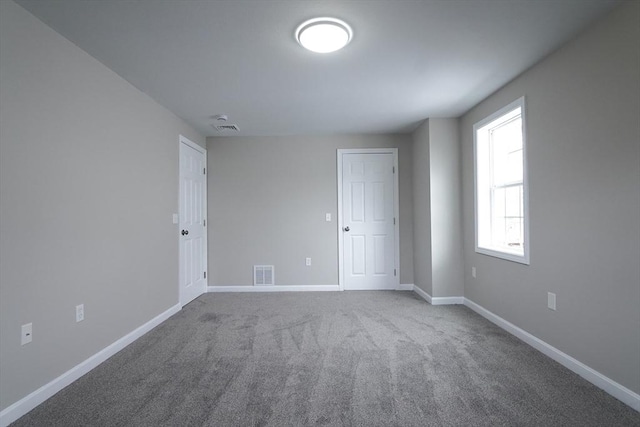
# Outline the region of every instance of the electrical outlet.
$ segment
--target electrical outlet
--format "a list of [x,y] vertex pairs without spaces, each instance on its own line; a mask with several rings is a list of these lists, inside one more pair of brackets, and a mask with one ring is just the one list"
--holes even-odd
[[21,345],[24,345],[29,343],[32,342],[32,323],[30,323],[22,325],[21,330]]
[[84,320],[84,305],[82,304],[76,306],[76,322],[80,322],[80,321]]
[[306,261],[306,266],[311,266],[311,258],[309,257],[307,257],[305,263]]
[[554,293],[548,292],[548,308],[555,311],[556,309],[556,294]]
[[476,275],[476,267],[472,267],[471,270],[471,274],[473,278],[474,278],[478,277]]

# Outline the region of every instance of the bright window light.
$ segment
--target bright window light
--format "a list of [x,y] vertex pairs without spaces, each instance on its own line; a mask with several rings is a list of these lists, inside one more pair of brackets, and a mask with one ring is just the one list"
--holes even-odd
[[296,33],[296,38],[301,45],[307,49],[319,53],[328,53],[336,51],[344,47],[351,41],[352,35],[352,31],[349,25],[338,19],[325,17],[323,18],[316,18],[306,21],[297,28]]
[[475,182],[476,252],[498,257],[522,263],[529,264],[528,207],[528,189],[527,184],[524,103],[524,98],[520,98],[492,115],[474,125]]

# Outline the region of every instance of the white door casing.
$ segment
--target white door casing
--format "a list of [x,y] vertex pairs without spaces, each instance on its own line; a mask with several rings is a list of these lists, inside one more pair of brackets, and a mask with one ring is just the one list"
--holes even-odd
[[368,290],[399,289],[399,222],[397,149],[339,149],[338,154],[338,202],[339,280],[341,290]]
[[207,269],[207,243],[206,226],[207,204],[206,169],[206,150],[181,135],[179,141],[179,172],[180,176],[179,205],[179,289],[180,304],[183,306],[207,291],[207,285],[206,273]]

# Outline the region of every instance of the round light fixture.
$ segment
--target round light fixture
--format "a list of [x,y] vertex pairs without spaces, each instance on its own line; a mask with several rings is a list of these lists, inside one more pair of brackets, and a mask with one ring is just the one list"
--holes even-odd
[[353,33],[351,27],[345,22],[336,18],[324,17],[307,20],[296,29],[295,35],[298,42],[305,48],[314,52],[321,53],[328,53],[336,51],[344,47],[351,41]]

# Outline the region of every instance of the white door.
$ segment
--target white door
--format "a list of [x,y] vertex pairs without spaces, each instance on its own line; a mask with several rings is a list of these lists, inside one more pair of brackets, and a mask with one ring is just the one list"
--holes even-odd
[[179,268],[180,303],[183,306],[205,292],[207,287],[206,275],[207,271],[206,200],[206,150],[180,136],[180,181],[179,222],[180,255]]
[[396,149],[382,150],[371,149],[364,152],[353,152],[356,150],[339,150],[338,154],[341,167],[339,179],[341,191],[341,201],[339,205],[341,244],[341,278],[344,290],[367,290],[396,289],[399,283],[396,264],[397,254],[397,206],[396,202],[397,182],[395,173],[397,154]]

